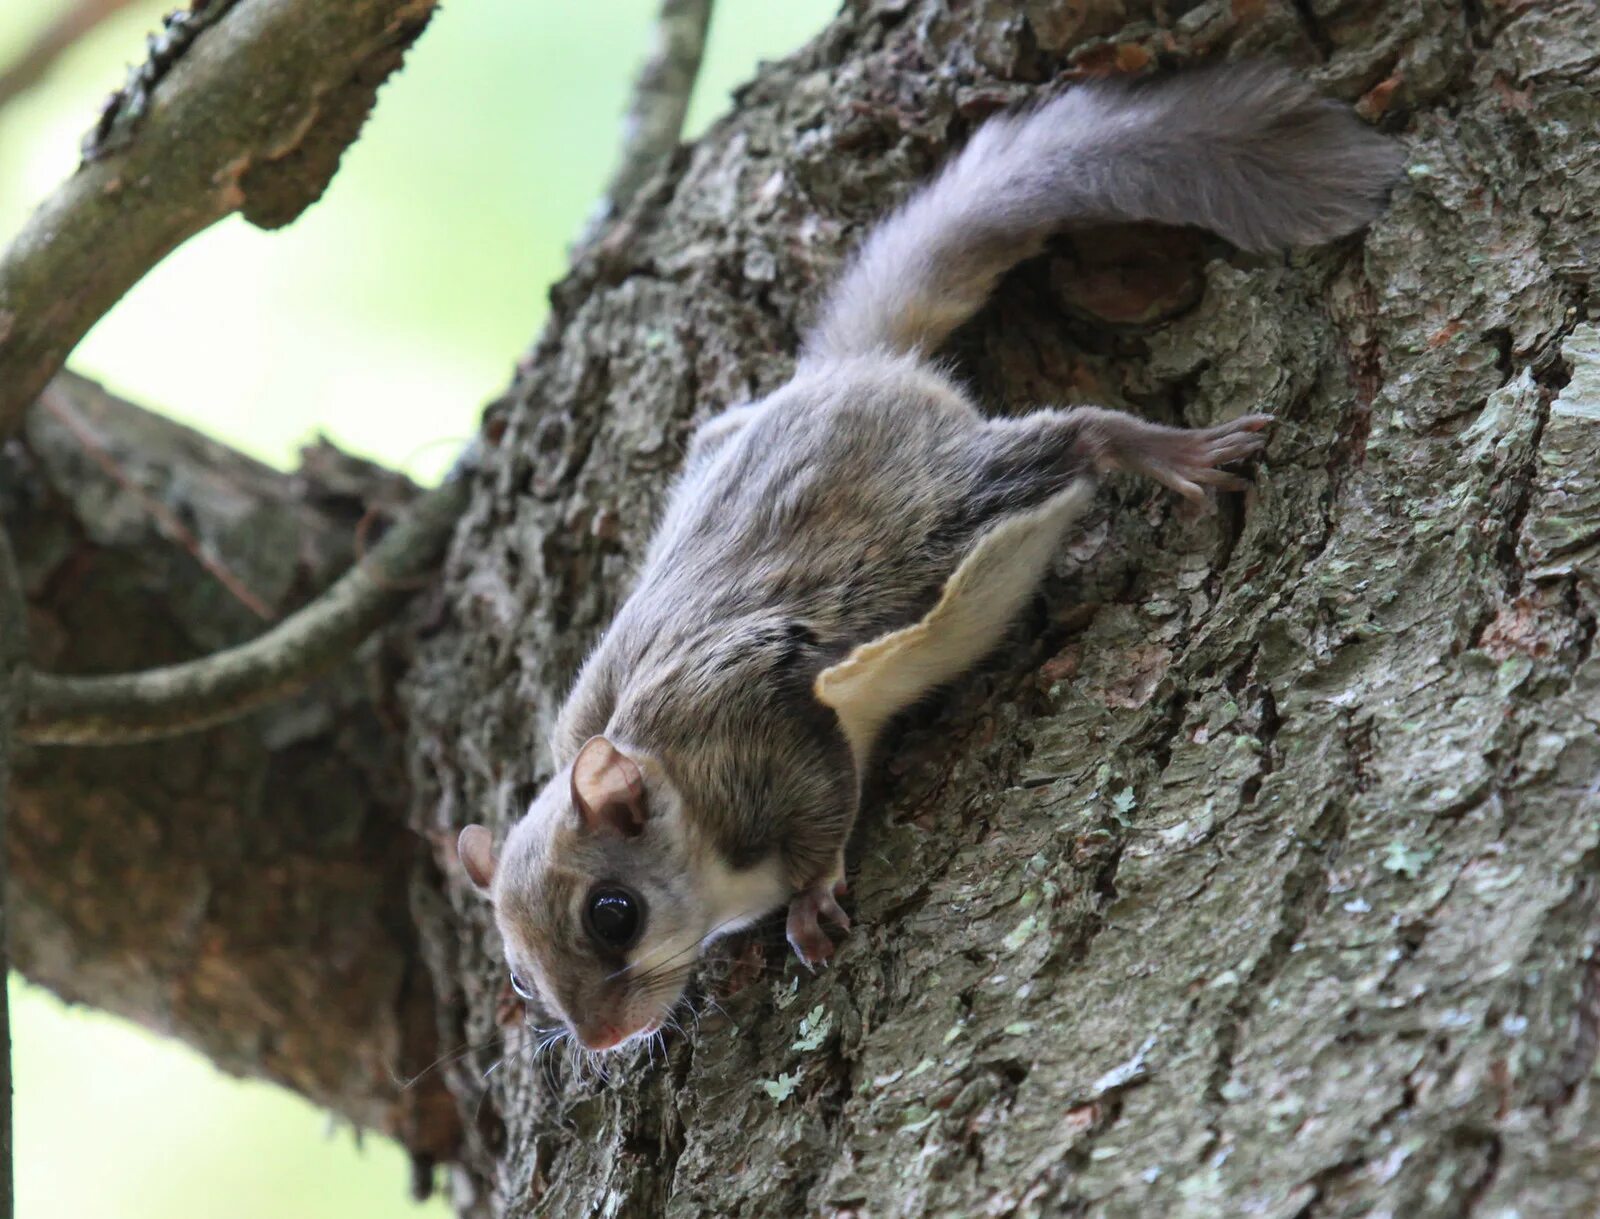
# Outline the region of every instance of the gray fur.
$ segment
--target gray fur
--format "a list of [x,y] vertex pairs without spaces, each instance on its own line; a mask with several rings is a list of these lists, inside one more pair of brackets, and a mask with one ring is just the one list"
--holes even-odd
[[1031,110],[987,122],[934,182],[874,231],[828,299],[806,344],[808,354],[825,361],[876,349],[929,352],[983,304],[999,275],[1039,250],[1050,234],[1072,223],[1147,220],[1208,228],[1250,252],[1320,243],[1356,230],[1377,215],[1401,165],[1398,146],[1362,125],[1348,107],[1317,95],[1303,79],[1273,64],[1216,66],[1154,80],[1101,82],[1080,86]]
[[[795,893],[827,883],[858,810],[860,767],[834,713],[812,693],[818,675],[862,644],[916,622],[933,607],[951,574],[991,527],[1109,466],[1141,470],[1188,494],[1239,481],[1215,468],[1257,448],[1261,416],[1202,432],[1159,427],[1113,411],[1045,411],[1020,419],[987,419],[923,356],[980,305],[998,276],[1066,222],[1133,218],[1205,225],[1249,249],[1327,239],[1353,230],[1374,216],[1400,162],[1394,147],[1282,69],[1249,66],[1202,71],[1141,85],[1095,84],[983,127],[949,167],[871,235],[823,309],[793,381],[765,400],[713,419],[697,435],[634,589],[582,671],[560,717],[553,745],[558,774],[513,833],[494,884],[498,913],[513,965],[538,973],[540,987],[570,1025],[626,1002],[628,982],[585,941],[572,904],[593,882],[627,880],[652,894],[648,937],[693,943],[716,932],[684,883],[711,853],[736,870],[775,865]],[[599,843],[585,832],[566,792],[570,764],[584,740],[601,734],[646,766],[650,826],[639,838]],[[682,962],[655,998],[669,1007],[684,983]]]

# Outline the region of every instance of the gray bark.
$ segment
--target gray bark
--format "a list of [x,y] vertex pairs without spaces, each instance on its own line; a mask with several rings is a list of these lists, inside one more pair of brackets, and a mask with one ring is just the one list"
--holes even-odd
[[507,1061],[483,1084],[496,1048],[450,1076],[471,1114],[465,1176],[484,1187],[471,1213],[652,1215],[917,1214],[1581,1214],[1600,1206],[1593,1069],[1597,1038],[1600,669],[1593,660],[1600,332],[1586,317],[1600,184],[1595,6],[1405,3],[1056,4],[855,4],[812,49],[766,74],[635,215],[623,253],[576,268],[509,407],[507,436],[477,494],[447,570],[449,625],[427,643],[405,686],[418,828],[441,841],[468,819],[510,820],[542,776],[552,708],[625,587],[692,420],[781,383],[802,317],[857,232],[991,109],[1073,69],[1260,52],[1285,53],[1409,141],[1410,178],[1367,239],[1280,259],[1249,259],[1183,234],[1091,234],[1016,273],[952,354],[996,411],[1091,399],[1194,425],[1261,408],[1282,418],[1250,497],[1197,517],[1142,485],[1115,485],[1002,655],[912,718],[889,744],[851,860],[857,925],[832,970],[800,974],[774,928],[718,956],[712,1014],[662,1055],[624,1054],[601,1082],[559,1054],[533,1058],[481,908],[457,883],[449,917],[423,918],[454,1041],[506,1032]]
[[[658,178],[555,292],[551,325],[528,359],[444,575],[444,594],[389,637],[407,671],[398,699],[414,839],[391,820],[398,735],[367,704],[356,748],[326,709],[298,765],[264,719],[194,741],[104,753],[24,751],[12,834],[14,947],[20,965],[95,1003],[170,1020],[172,990],[146,981],[150,961],[183,978],[201,945],[220,968],[252,957],[237,938],[195,939],[188,904],[222,858],[231,881],[278,884],[238,925],[327,927],[325,871],[266,866],[281,843],[360,823],[395,852],[366,966],[421,980],[430,1046],[485,1045],[442,1071],[466,1134],[454,1152],[463,1215],[1343,1215],[1588,1214],[1600,1206],[1600,1097],[1592,1081],[1600,1038],[1600,668],[1592,655],[1600,555],[1600,334],[1586,297],[1600,251],[1600,14],[1592,0],[1530,5],[1367,0],[1033,3],[860,0],[809,50],[764,72],[727,119]],[[1365,238],[1281,259],[1246,258],[1197,235],[1142,229],[1071,236],[1012,277],[949,354],[997,412],[1082,399],[1196,425],[1263,408],[1282,418],[1249,496],[1201,516],[1134,482],[1112,484],[1011,642],[978,673],[914,713],[888,742],[850,858],[856,926],[832,968],[814,978],[795,968],[776,924],[717,953],[691,1030],[660,1052],[615,1056],[604,1081],[558,1053],[535,1058],[481,905],[447,866],[459,825],[515,818],[548,765],[542,743],[567,681],[622,594],[693,420],[782,383],[803,317],[855,237],[986,114],[1074,72],[1256,53],[1285,54],[1407,140],[1412,168],[1390,211]],[[30,586],[47,660],[80,668],[142,665],[237,639],[106,630],[106,605],[140,624],[137,581],[84,597],[73,566]],[[350,1114],[370,1073],[369,994],[331,1034],[304,1003],[268,1013],[279,1038],[319,1027],[316,1061],[350,1068],[337,1078],[267,1070]],[[332,822],[308,799],[264,800],[262,772],[304,776],[307,758],[350,789]],[[199,1010],[184,1032],[237,1070],[272,1057]],[[169,836],[174,870],[146,889],[114,852]],[[227,618],[213,581],[171,569],[163,599],[209,594],[193,622]],[[336,970],[291,933],[277,968],[329,968],[309,994],[337,994]],[[412,841],[434,844],[439,873],[409,855]],[[115,937],[126,902],[142,930]]]

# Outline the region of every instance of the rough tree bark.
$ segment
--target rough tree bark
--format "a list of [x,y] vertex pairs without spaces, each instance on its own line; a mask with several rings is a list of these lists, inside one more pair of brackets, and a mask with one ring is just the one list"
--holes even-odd
[[[436,1044],[483,1047],[442,1071],[462,1118],[456,1192],[463,1215],[1590,1214],[1600,1205],[1600,958],[1600,663],[1592,655],[1600,555],[1600,334],[1586,297],[1600,254],[1600,13],[1593,2],[1360,0],[1038,3],[860,0],[814,45],[747,88],[732,115],[649,187],[555,293],[552,319],[514,392],[445,573],[444,597],[391,639],[411,661],[400,690],[413,828],[444,865],[456,827],[517,816],[548,763],[541,743],[567,679],[620,597],[693,419],[781,383],[808,307],[860,228],[993,109],[1071,74],[1262,52],[1288,55],[1409,142],[1410,175],[1366,238],[1281,259],[1249,259],[1195,235],[1133,230],[1070,237],[1014,276],[951,351],[983,400],[1000,410],[1089,398],[1196,425],[1255,408],[1281,416],[1252,493],[1202,517],[1134,484],[1113,485],[1013,642],[983,670],[911,718],[888,743],[851,861],[857,926],[831,969],[813,979],[789,961],[776,927],[730,947],[709,968],[703,1020],[666,1049],[609,1059],[610,1080],[531,1052],[482,908],[444,868],[413,883],[407,926],[430,970]],[[85,755],[45,750],[18,760],[42,784],[66,782]],[[14,844],[15,889],[47,886],[55,865]],[[174,769],[206,759],[210,741],[160,747]],[[23,969],[39,957],[20,903],[13,932]],[[133,963],[158,955],[142,938],[121,948]]]
[[[1411,179],[1367,239],[1279,261],[1144,232],[1071,242],[1012,277],[953,354],[996,409],[1088,397],[1199,425],[1255,408],[1282,416],[1251,498],[1199,519],[1140,486],[1113,490],[1012,647],[895,738],[852,858],[858,929],[826,975],[802,977],[772,934],[717,987],[722,1016],[653,1061],[642,1051],[617,1063],[609,1085],[513,1056],[495,1076],[467,1157],[507,1213],[704,1214],[1308,1213],[1576,1213],[1600,1203],[1592,1069],[1600,1007],[1596,773],[1600,669],[1591,661],[1600,334],[1584,313],[1600,190],[1593,4],[943,4],[857,4],[808,52],[764,77],[658,192],[620,263],[580,269],[564,286],[448,568],[450,624],[427,645],[407,685],[419,826],[440,833],[473,816],[514,816],[539,776],[551,706],[621,591],[693,417],[778,385],[788,370],[797,324],[855,232],[991,108],[1073,70],[1253,52],[1286,53],[1410,140]],[[473,902],[457,889],[459,918],[425,927],[475,1038],[491,1033],[503,975]],[[477,1080],[464,1070],[452,1082],[475,1107]]]

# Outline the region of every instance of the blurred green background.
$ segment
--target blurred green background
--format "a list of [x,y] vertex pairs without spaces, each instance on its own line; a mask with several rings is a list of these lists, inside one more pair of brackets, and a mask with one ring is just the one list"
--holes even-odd
[[[323,201],[287,230],[267,235],[231,220],[190,242],[151,274],[85,339],[72,363],[137,402],[164,410],[274,465],[292,465],[296,448],[320,429],[341,445],[429,480],[441,472],[542,322],[547,291],[611,170],[630,79],[648,47],[655,0],[457,0],[440,12],[394,80]],[[187,1049],[93,1012],[73,1010],[13,979],[17,1192],[20,1219],[348,1218],[449,1214],[440,1201],[420,1209],[405,1202],[407,1170],[398,1148],[329,1128],[326,1116],[278,1089],[226,1079]],[[137,3],[78,44],[40,85],[0,109],[0,240],[74,167],[79,139],[169,3]],[[689,120],[693,135],[726,109],[729,89],[751,75],[759,59],[783,56],[824,26],[839,0],[722,0]],[[68,0],[12,0],[0,5],[0,68],[5,64]]]

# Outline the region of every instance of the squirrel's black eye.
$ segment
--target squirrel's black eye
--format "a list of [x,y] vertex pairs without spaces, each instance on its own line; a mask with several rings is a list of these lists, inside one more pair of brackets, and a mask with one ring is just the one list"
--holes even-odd
[[510,976],[511,985],[516,994],[525,1000],[534,1001],[535,997],[531,990],[523,980],[515,971],[511,971]]
[[627,890],[611,887],[599,887],[590,893],[586,908],[586,917],[590,934],[603,946],[615,950],[625,949],[636,940],[643,923],[642,902]]

